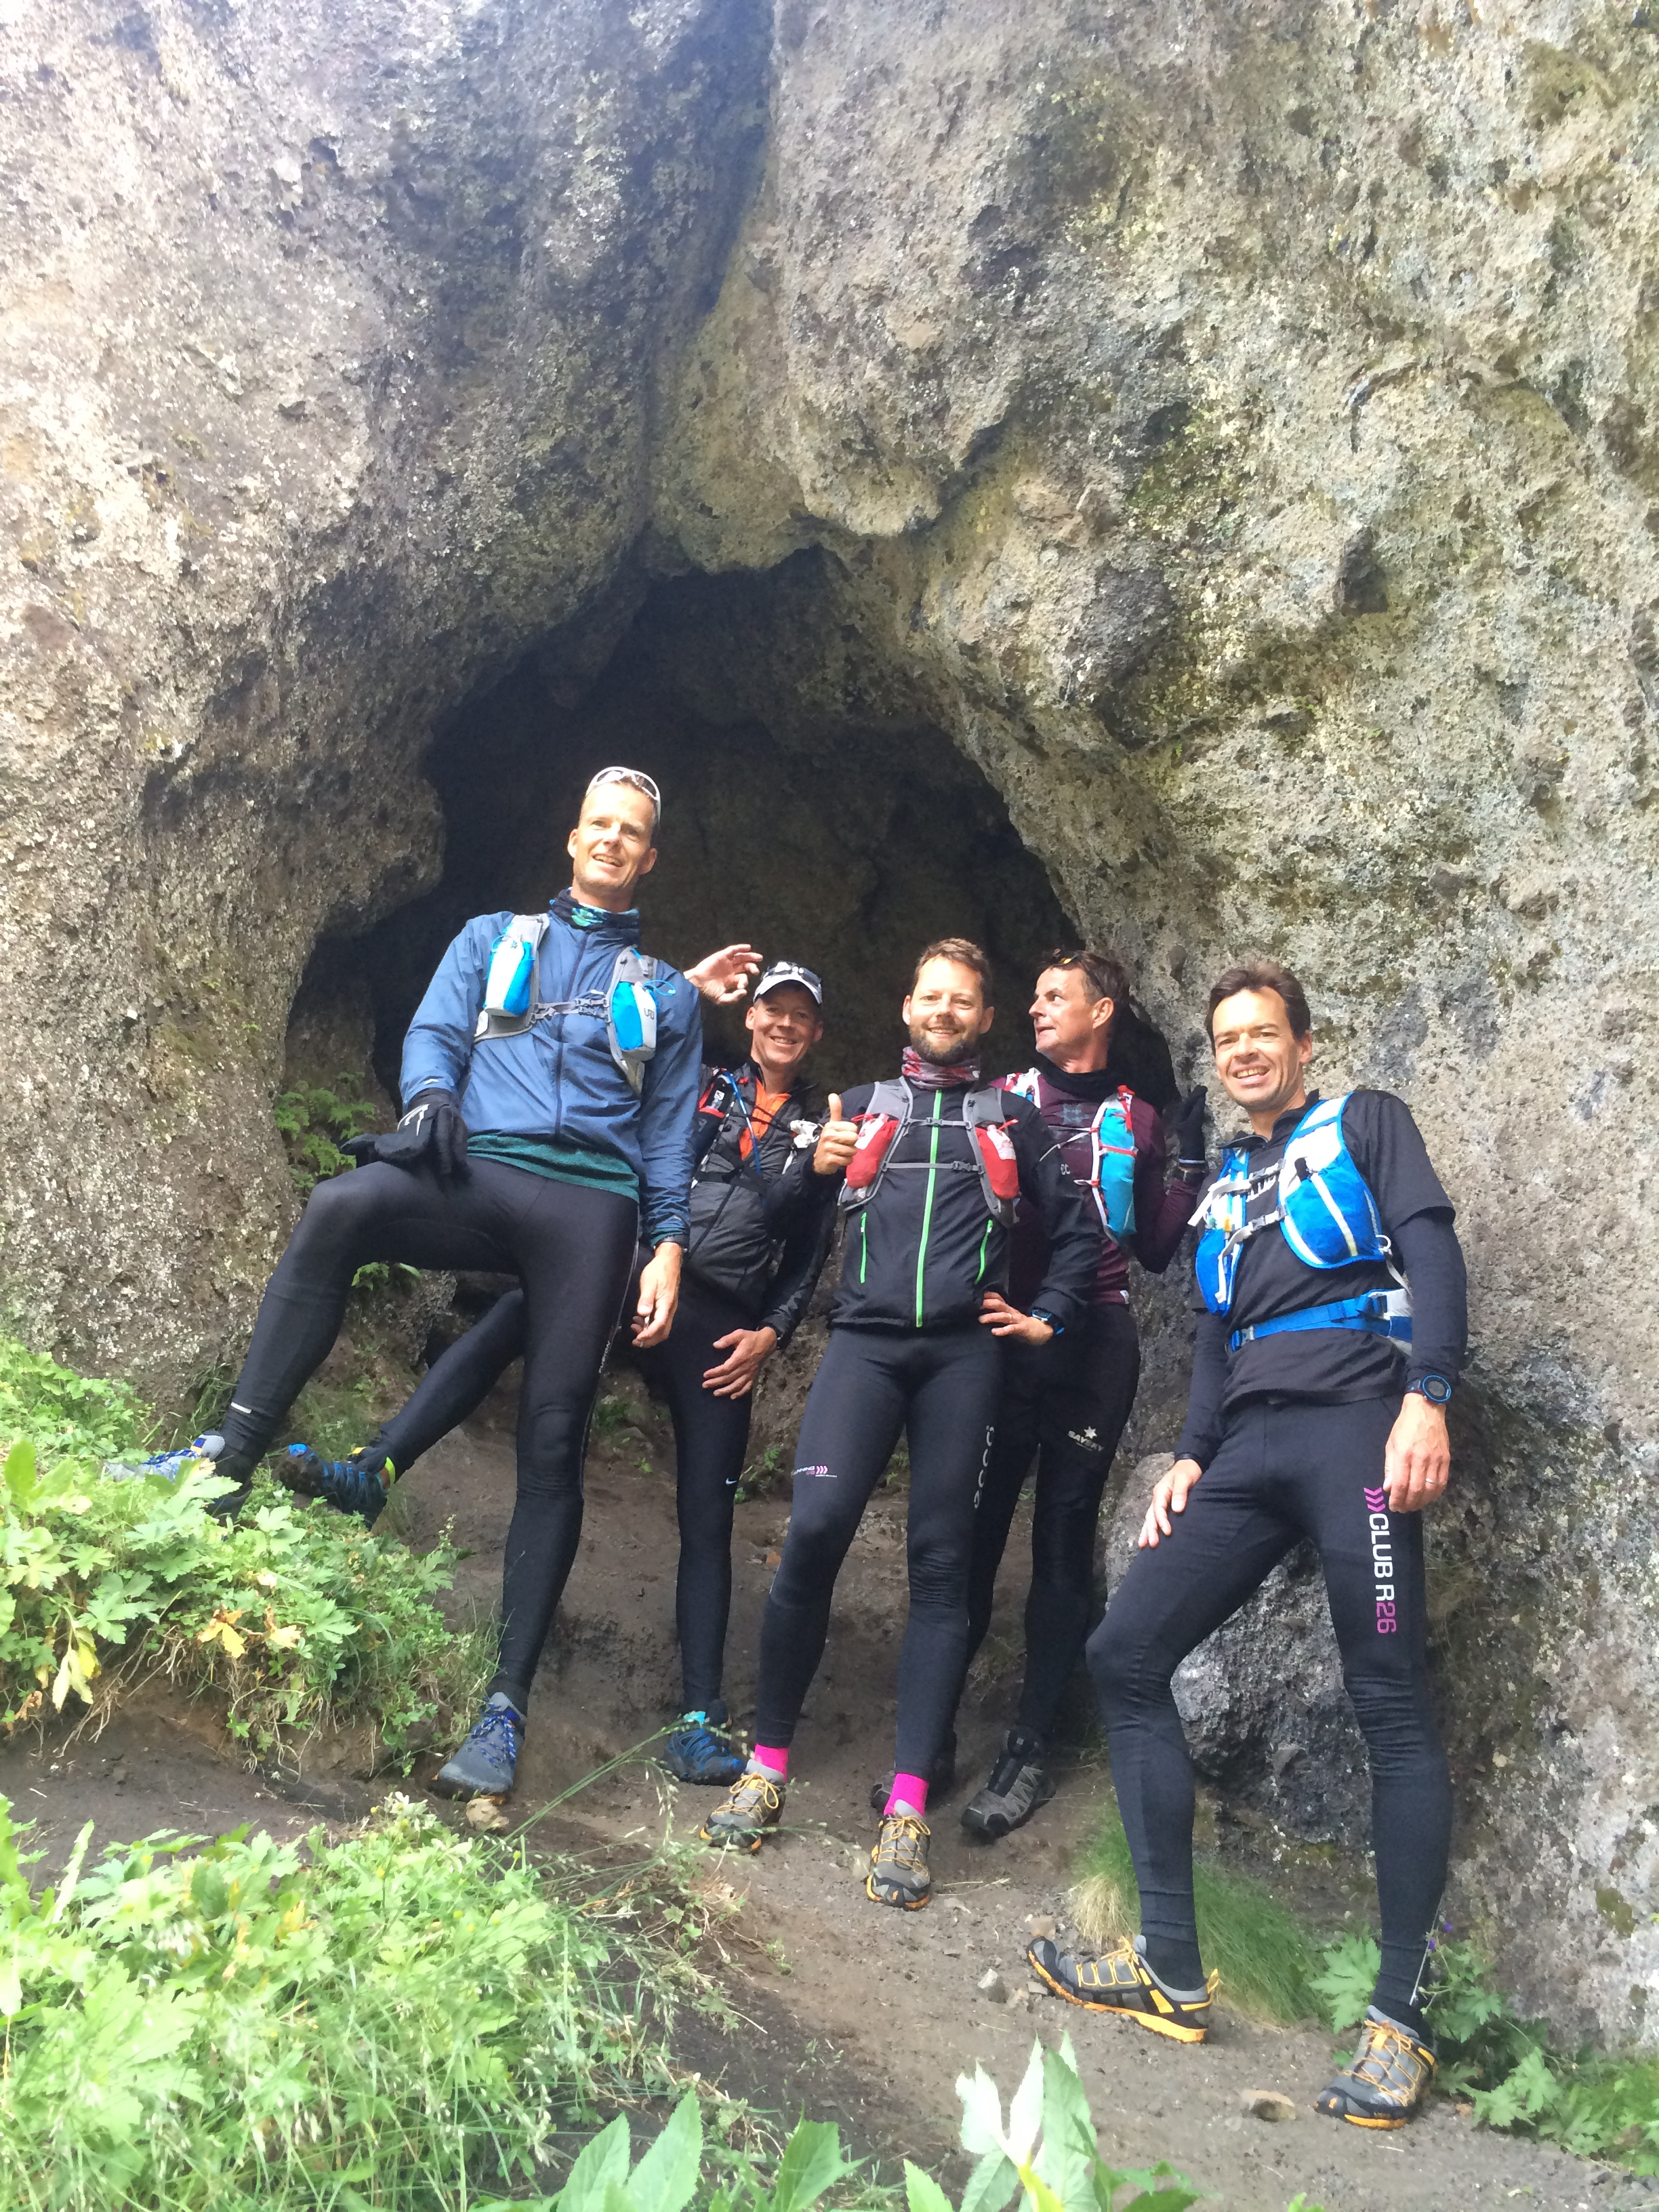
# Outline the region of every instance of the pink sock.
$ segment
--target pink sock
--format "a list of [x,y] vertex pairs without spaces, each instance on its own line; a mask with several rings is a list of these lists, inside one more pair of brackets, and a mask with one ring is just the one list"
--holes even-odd
[[909,1808],[918,1816],[925,1815],[929,1785],[924,1778],[908,1773],[896,1772],[884,1817],[892,1816],[902,1807]]
[[757,1743],[754,1747],[752,1756],[754,1763],[765,1770],[777,1780],[782,1781],[787,1778],[789,1755],[788,1749],[766,1747]]

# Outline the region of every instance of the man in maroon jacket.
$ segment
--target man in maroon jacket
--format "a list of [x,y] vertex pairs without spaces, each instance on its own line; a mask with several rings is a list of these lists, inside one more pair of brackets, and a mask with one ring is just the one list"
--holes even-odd
[[[1204,1176],[1204,1090],[1190,1091],[1173,1118],[1176,1170],[1170,1181],[1159,1112],[1120,1080],[1113,1025],[1130,1001],[1127,975],[1109,954],[1056,951],[1038,977],[1032,1004],[1036,1064],[1003,1084],[1034,1103],[1059,1143],[1073,1179],[1087,1188],[1105,1234],[1091,1299],[1081,1323],[1040,1346],[1009,1345],[994,1451],[978,1509],[969,1583],[969,1656],[988,1630],[994,1583],[1023,1483],[1036,1457],[1032,1573],[1024,1613],[1026,1663],[1017,1718],[987,1783],[963,1811],[963,1825],[991,1840],[1021,1825],[1054,1793],[1044,1754],[1065,1687],[1080,1656],[1089,1626],[1095,1532],[1105,1481],[1134,1400],[1139,1372],[1139,1334],[1130,1302],[1128,1255],[1161,1273],[1178,1249]],[[1022,1306],[1046,1259],[1041,1225],[1025,1212],[1014,1229],[1010,1300]]]

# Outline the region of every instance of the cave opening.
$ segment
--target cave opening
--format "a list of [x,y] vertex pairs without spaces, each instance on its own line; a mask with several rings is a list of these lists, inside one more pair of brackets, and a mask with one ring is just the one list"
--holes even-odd
[[[918,950],[934,937],[964,934],[986,946],[998,981],[998,1011],[985,1059],[993,1073],[1030,1062],[1030,988],[1047,951],[1079,938],[1040,861],[1021,842],[999,793],[835,604],[827,555],[807,552],[770,572],[673,577],[639,592],[608,649],[557,634],[463,704],[436,732],[424,766],[441,800],[446,836],[441,880],[357,939],[319,944],[295,1002],[289,1037],[289,1079],[325,1082],[368,1064],[386,1105],[396,1099],[403,1034],[445,946],[468,917],[501,908],[535,911],[568,880],[565,842],[588,775],[617,761],[648,770],[665,794],[658,865],[640,894],[645,948],[682,966],[734,939],[807,963],[825,980],[826,1028],[813,1073],[830,1089],[892,1071],[902,1039],[898,1012]],[[1161,1106],[1174,1094],[1168,1046],[1152,1024],[1132,1018],[1121,1029],[1124,1079]],[[704,1009],[708,1057],[742,1056],[741,1010]]]

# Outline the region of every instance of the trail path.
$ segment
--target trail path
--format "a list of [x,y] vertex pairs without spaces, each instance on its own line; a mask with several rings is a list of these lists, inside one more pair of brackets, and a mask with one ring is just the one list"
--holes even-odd
[[[1006,1721],[1009,1683],[994,1681],[964,1701],[960,1783],[933,1821],[935,1898],[927,1911],[902,1915],[867,1902],[861,1875],[874,1826],[867,1791],[891,1757],[894,1668],[903,1619],[903,1498],[882,1496],[871,1509],[841,1580],[829,1651],[797,1742],[787,1833],[755,1856],[727,1854],[710,1869],[744,1898],[731,1995],[752,2028],[696,2063],[729,2066],[733,2091],[847,2121],[861,2142],[936,2165],[955,2152],[957,2074],[981,2062],[1009,2095],[1033,2045],[1071,2032],[1107,2156],[1126,2166],[1168,2157],[1230,2212],[1282,2212],[1298,2191],[1327,2212],[1444,2212],[1516,2203],[1540,2212],[1613,2212],[1659,2205],[1659,2187],[1474,2127],[1444,2100],[1400,2135],[1375,2135],[1319,2119],[1310,2103],[1332,2069],[1328,2034],[1267,2030],[1226,2011],[1201,2049],[1174,2047],[1127,2024],[1077,2011],[1035,1990],[1022,1960],[1032,1915],[1066,1923],[1071,1871],[1098,1817],[1102,1774],[1086,1765],[1068,1771],[1057,1799],[1026,1828],[989,1847],[960,1827],[960,1806],[982,1779]],[[521,1816],[665,1723],[678,1686],[673,1663],[674,1495],[665,1425],[649,1416],[591,1455],[585,1544],[538,1688],[514,1811]],[[206,1714],[193,1717],[152,1692],[95,1741],[40,1753],[23,1743],[0,1752],[0,1786],[37,1827],[50,1867],[90,1816],[105,1838],[184,1826],[206,1833],[246,1820],[283,1836],[358,1816],[378,1790],[325,1768],[297,1790],[230,1765]],[[412,1472],[398,1510],[411,1537],[429,1540],[449,1520],[464,1550],[456,1605],[493,1606],[513,1484],[510,1396],[504,1394]],[[570,1814],[597,1841],[672,1826],[691,1835],[714,1794],[673,1785],[643,1756],[583,1792]],[[751,1708],[759,1614],[788,1510],[785,1495],[738,1508],[729,1692],[740,1716]],[[1017,1632],[1023,1517],[1017,1525],[993,1638]],[[1243,2116],[1242,2091],[1283,2090],[1298,2106],[1295,2121],[1275,2125]],[[1000,1974],[1009,2001],[993,2002],[976,1986],[989,1967]]]

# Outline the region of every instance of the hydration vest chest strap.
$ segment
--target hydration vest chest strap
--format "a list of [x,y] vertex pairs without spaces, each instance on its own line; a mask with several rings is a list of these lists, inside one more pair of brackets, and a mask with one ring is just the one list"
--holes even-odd
[[574,1012],[589,1012],[605,1020],[611,1056],[636,1096],[641,1090],[645,1064],[654,1055],[657,1034],[657,1003],[653,986],[661,965],[629,945],[617,951],[606,991],[566,1001],[544,1002],[538,999],[538,956],[550,921],[545,914],[514,915],[492,949],[483,1003],[475,1029],[474,1044],[524,1035],[541,1021]]
[[[971,1169],[977,1173],[988,1215],[1000,1226],[1012,1227],[1019,1188],[1018,1165],[997,1086],[977,1086],[963,1095],[962,1118],[972,1146]],[[888,1170],[892,1147],[897,1138],[915,1119],[912,1093],[902,1082],[886,1081],[873,1085],[867,1109],[856,1117],[860,1133],[847,1169],[838,1204],[847,1212],[856,1211],[870,1202]],[[945,1164],[912,1162],[894,1164],[910,1169],[930,1170]]]
[[1402,1290],[1370,1292],[1267,1320],[1233,1331],[1228,1339],[1229,1350],[1235,1352],[1249,1342],[1278,1334],[1330,1328],[1358,1330],[1407,1345],[1413,1340],[1409,1292]]

